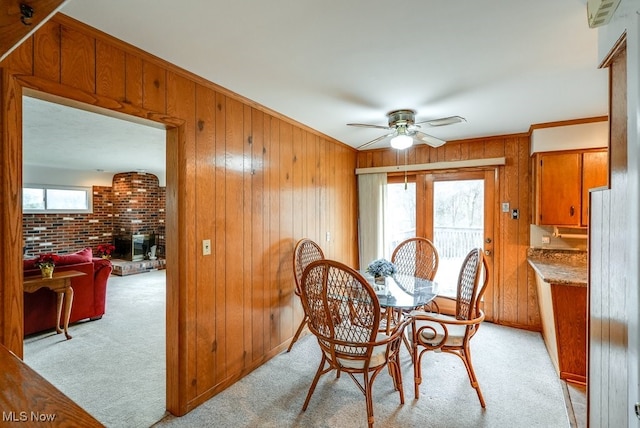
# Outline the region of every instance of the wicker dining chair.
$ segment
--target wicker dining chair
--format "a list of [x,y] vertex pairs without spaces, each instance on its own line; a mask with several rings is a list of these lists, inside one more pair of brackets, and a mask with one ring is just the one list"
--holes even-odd
[[[488,283],[488,274],[487,267],[481,248],[470,250],[462,264],[458,279],[455,316],[437,314],[421,311],[413,311],[409,314],[412,321],[411,328],[412,354],[414,369],[415,399],[419,398],[419,387],[422,379],[421,370],[421,358],[428,351],[440,351],[457,355],[464,363],[471,385],[475,389],[482,407],[486,407],[480,387],[472,365],[470,349],[470,340],[477,332],[481,323],[485,317],[484,313],[480,308],[481,301]],[[481,284],[481,277],[484,278]]]
[[[374,425],[372,394],[372,385],[378,374],[387,366],[392,377],[395,389],[399,392],[400,403],[404,405],[404,395],[399,357],[400,345],[405,327],[411,321],[408,319],[398,325],[389,335],[379,332],[380,316],[380,308],[378,300],[372,287],[360,273],[339,262],[325,259],[313,262],[305,269],[302,278],[301,296],[303,305],[308,316],[309,329],[316,337],[322,352],[322,358],[303,405],[303,411],[307,409],[311,397],[321,376],[333,370],[346,373],[350,376],[365,396],[369,428]],[[362,376],[362,382],[355,376]]]
[[433,243],[428,239],[420,237],[414,237],[401,242],[394,250],[392,254],[391,261],[397,268],[397,273],[421,278],[433,281],[437,271],[439,262],[439,258],[437,250]]
[[[303,271],[311,262],[324,259],[324,254],[320,246],[309,238],[302,238],[295,244],[293,255],[293,264],[295,287],[294,293],[300,298],[301,280]],[[302,331],[307,324],[308,318],[305,313],[296,332],[289,345],[287,351],[290,352],[294,344],[298,339]]]
[[[421,237],[414,237],[405,240],[398,244],[392,253],[391,262],[396,266],[398,274],[425,279],[433,281],[437,273],[439,262],[439,256],[435,245],[428,239]],[[438,303],[434,300],[422,308],[416,308],[439,313]],[[398,313],[391,318],[396,320],[402,315]],[[408,349],[411,350],[410,344],[404,339]],[[413,290],[405,290],[409,292],[413,292]]]

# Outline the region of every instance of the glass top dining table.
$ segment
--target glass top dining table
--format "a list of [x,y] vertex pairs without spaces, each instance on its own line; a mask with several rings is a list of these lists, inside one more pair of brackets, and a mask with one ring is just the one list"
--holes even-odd
[[385,284],[376,284],[374,278],[369,274],[365,273],[364,276],[373,287],[377,296],[381,307],[409,310],[428,304],[437,296],[438,288],[436,282],[421,278],[408,275],[396,274],[389,277],[385,277]]
[[[386,334],[390,334],[392,327],[403,318],[405,311],[418,308],[428,304],[437,297],[438,289],[437,283],[433,281],[409,275],[398,274],[388,277],[384,277],[385,284],[377,284],[373,276],[366,272],[361,272],[363,276],[372,286],[376,293],[380,306],[385,309],[384,330]],[[410,352],[411,352],[409,345],[405,342]]]

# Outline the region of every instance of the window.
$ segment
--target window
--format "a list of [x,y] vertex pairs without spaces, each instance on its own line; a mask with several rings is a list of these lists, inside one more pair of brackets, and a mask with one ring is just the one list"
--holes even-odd
[[26,185],[23,189],[23,213],[92,213],[92,189],[88,187],[54,186],[34,185]]
[[439,253],[439,265],[435,279],[439,287],[439,294],[450,297],[456,297],[459,271],[466,255],[473,248],[483,248],[484,226],[484,179],[463,179],[451,181],[433,181],[433,199],[434,237],[433,242]]

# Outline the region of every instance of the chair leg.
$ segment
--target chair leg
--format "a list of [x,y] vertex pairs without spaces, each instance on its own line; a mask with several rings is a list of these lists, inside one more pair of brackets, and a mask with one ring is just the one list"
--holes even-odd
[[474,371],[472,364],[470,350],[468,344],[464,346],[464,347],[461,353],[461,358],[465,364],[471,385],[475,389],[479,399],[482,408],[486,408],[486,404],[481,391],[480,386]]
[[412,357],[414,368],[414,385],[415,399],[419,399],[419,395],[420,393],[419,389],[421,382],[421,360],[423,353],[418,351],[417,346],[413,347]]
[[369,375],[367,371],[362,375],[364,376],[365,396],[367,411],[368,423],[368,427],[371,428],[374,426],[373,403],[372,400],[372,385],[373,379],[369,380]]
[[326,360],[326,357],[323,351],[321,361],[318,369],[309,390],[302,409],[304,411],[307,409],[310,399],[313,393],[321,375],[323,374]]
[[307,316],[305,315],[302,320],[294,336],[291,341],[289,346],[286,352],[290,352],[294,343],[298,340],[299,336],[306,325],[308,320]]
[[392,377],[394,384],[394,386],[399,393],[400,399],[400,403],[404,405],[404,391],[402,378],[402,374],[400,364],[397,356],[396,359],[389,362],[389,366],[392,372]]

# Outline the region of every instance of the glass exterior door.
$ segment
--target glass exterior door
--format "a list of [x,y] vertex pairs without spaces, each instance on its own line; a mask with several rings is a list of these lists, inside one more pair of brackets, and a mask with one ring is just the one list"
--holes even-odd
[[457,281],[460,267],[469,251],[474,248],[483,247],[484,235],[484,180],[480,179],[467,180],[433,181],[433,242],[439,253],[439,267],[435,279],[439,286],[439,294],[455,298]]

